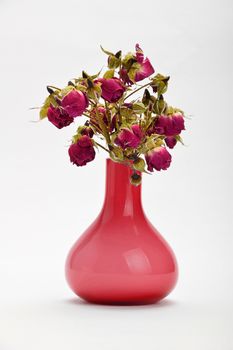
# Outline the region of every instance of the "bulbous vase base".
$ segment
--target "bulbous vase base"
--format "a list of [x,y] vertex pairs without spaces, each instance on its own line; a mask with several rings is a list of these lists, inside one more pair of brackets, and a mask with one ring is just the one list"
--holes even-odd
[[126,305],[146,304],[158,302],[169,294],[176,284],[178,273],[176,260],[173,252],[167,243],[146,217],[142,208],[140,186],[136,187],[129,183],[130,169],[123,165],[107,160],[107,176],[106,195],[103,208],[98,217],[73,246],[66,261],[66,276],[68,283],[75,294],[89,302],[103,304]]

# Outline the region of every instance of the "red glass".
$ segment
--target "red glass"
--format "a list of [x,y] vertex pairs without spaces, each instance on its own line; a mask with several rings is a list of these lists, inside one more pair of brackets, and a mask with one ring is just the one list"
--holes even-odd
[[156,302],[169,294],[176,284],[178,272],[175,256],[170,247],[146,217],[142,207],[141,198],[141,185],[137,186],[131,185],[129,179],[131,172],[130,168],[126,166],[107,159],[106,193],[102,210],[97,218],[78,240],[69,253],[66,264],[66,278],[72,290],[80,297],[90,302],[109,304],[144,304]]

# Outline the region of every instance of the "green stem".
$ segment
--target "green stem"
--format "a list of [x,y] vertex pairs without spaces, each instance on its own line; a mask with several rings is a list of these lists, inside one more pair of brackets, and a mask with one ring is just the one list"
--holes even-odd
[[110,111],[108,107],[106,100],[105,102],[105,106],[107,117],[108,126],[110,127],[111,121],[111,116]]
[[94,141],[96,145],[100,147],[106,151],[106,152],[110,153],[110,151],[106,148],[100,144],[98,142]]
[[129,97],[133,95],[133,94],[146,87],[150,85],[152,83],[148,83],[135,90],[125,97],[124,101]]
[[94,107],[95,105],[95,104],[90,98],[89,101]]
[[[105,124],[99,113],[98,108],[97,106],[96,110],[97,120],[102,131],[102,133],[105,138],[107,142],[107,144],[111,144],[111,140],[107,129]],[[96,104],[98,103],[98,99],[96,97]]]
[[95,130],[96,131],[102,135],[102,130],[96,125],[90,121],[90,124]]

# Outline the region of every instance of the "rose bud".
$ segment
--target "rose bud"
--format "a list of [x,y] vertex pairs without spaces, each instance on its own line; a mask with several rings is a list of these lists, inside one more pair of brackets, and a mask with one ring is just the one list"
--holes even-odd
[[88,136],[84,135],[77,140],[77,142],[72,144],[69,148],[68,152],[70,157],[70,161],[74,164],[78,166],[82,166],[86,165],[90,161],[94,160],[95,156],[95,152],[92,141]]
[[84,126],[83,128],[82,126],[81,133],[80,131],[81,135],[85,135],[90,137],[91,138],[93,137],[94,133],[93,129],[92,128],[88,126]]
[[114,142],[117,145],[124,149],[128,147],[133,148],[137,148],[140,143],[142,138],[143,138],[143,134],[141,129],[139,125],[132,125],[130,129],[126,128],[123,128],[119,133]]
[[131,184],[137,186],[141,184],[141,179],[142,181],[141,175],[135,172],[131,175],[130,180]]
[[158,171],[162,170],[166,170],[170,165],[172,157],[165,147],[159,146],[161,147],[157,147],[149,151],[145,156],[146,162],[147,162],[148,170],[153,173],[153,169],[156,169]]
[[133,103],[123,103],[123,106],[129,108],[127,109],[132,109],[133,107]]
[[73,122],[74,119],[64,110],[62,108],[56,107],[58,108],[53,107],[53,105],[50,105],[49,109],[48,107],[47,116],[49,121],[53,124],[59,129],[60,129],[69,125]]
[[117,114],[116,114],[112,117],[111,121],[109,131],[112,132],[116,129],[117,118]]
[[132,85],[133,83],[130,79],[128,75],[127,69],[123,68],[119,71],[119,75],[121,79],[125,84]]
[[68,94],[63,97],[61,101],[61,105],[66,112],[72,117],[74,117],[81,116],[85,110],[88,106],[89,103],[86,94],[81,91],[77,90],[73,89],[75,90],[71,90]]
[[125,91],[125,87],[120,79],[114,77],[114,78],[107,79],[103,78],[99,78],[97,81],[101,83],[101,85],[102,95],[101,93],[102,98],[109,102],[117,102],[122,96]]
[[176,114],[169,116],[164,115],[160,115],[157,120],[156,119],[154,130],[155,128],[155,133],[162,135],[170,136],[174,136],[180,134],[182,130],[185,130],[184,122],[184,118],[182,114]]
[[154,126],[151,127],[150,127],[146,130],[146,134],[149,136],[150,136],[155,133],[156,133],[155,130]]
[[167,146],[171,149],[173,149],[175,146],[177,142],[176,138],[173,136],[169,136],[165,138],[165,142]]
[[135,76],[135,81],[137,82],[142,80],[148,77],[152,74],[154,73],[154,69],[150,62],[151,61],[147,58],[144,58],[144,55],[142,50],[139,46],[139,44],[136,44],[136,57],[137,63],[141,64],[140,65],[140,69],[137,72]]
[[108,60],[108,67],[112,69],[113,68],[115,68],[119,67],[121,60],[117,57],[115,56],[117,55],[109,55]]

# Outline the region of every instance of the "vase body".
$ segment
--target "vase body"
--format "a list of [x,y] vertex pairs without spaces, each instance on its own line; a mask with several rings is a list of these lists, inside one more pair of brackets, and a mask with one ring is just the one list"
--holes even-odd
[[170,293],[176,283],[178,273],[176,259],[170,247],[146,217],[142,207],[141,198],[141,186],[132,186],[129,180],[131,172],[130,168],[126,166],[107,159],[106,190],[104,204],[99,215],[73,246],[67,258],[66,265],[66,278],[71,289],[80,297],[90,302],[108,304],[141,304],[152,303],[160,300]]

